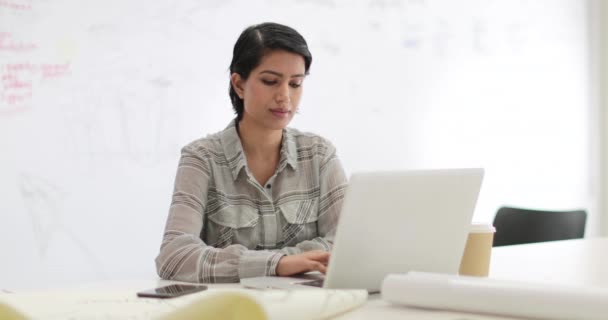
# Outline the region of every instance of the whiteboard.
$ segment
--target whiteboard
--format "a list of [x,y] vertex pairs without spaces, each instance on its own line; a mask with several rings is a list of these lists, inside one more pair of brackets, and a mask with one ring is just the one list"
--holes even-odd
[[314,59],[299,112],[291,126],[320,134],[332,140],[347,171],[453,167],[485,167],[486,176],[474,219],[490,222],[497,208],[504,204],[557,209],[580,207],[589,209],[593,220],[595,200],[590,164],[590,86],[587,2],[574,0],[513,1],[509,0],[375,0],[157,1],[0,0],[0,253],[0,284],[9,287],[52,285],[88,280],[155,277],[154,258],[158,251],[170,201],[180,148],[192,140],[223,129],[234,116],[228,96],[228,69],[235,40],[246,26],[265,21],[284,23],[298,29],[308,41]]

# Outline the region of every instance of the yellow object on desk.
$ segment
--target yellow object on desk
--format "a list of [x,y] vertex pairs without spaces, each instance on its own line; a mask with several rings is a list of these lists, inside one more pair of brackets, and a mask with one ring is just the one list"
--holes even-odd
[[4,320],[26,320],[27,318],[25,315],[8,305],[4,303],[0,303],[0,318]]
[[250,319],[254,320],[291,319],[324,319],[345,313],[364,304],[367,299],[367,292],[363,290],[275,290],[263,291],[243,289],[212,289],[207,291],[171,299],[138,298],[133,291],[110,292],[106,291],[92,292],[73,291],[5,294],[0,295],[0,319],[22,320],[43,319],[47,320],[70,319],[103,319],[107,320],[118,319],[159,319],[163,320],[182,319]]

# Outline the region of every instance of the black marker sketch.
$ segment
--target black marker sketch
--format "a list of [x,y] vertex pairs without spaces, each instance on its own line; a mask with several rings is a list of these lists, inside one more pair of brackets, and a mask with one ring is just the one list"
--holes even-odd
[[[66,116],[66,121],[69,125],[70,139],[74,152],[90,157],[93,162],[105,157],[127,157],[132,161],[144,163],[153,163],[160,160],[164,156],[173,156],[178,148],[179,117],[178,110],[169,107],[168,96],[168,88],[172,85],[172,81],[164,76],[157,76],[146,80],[133,81],[133,88],[125,88],[112,84],[105,86],[101,83],[96,83],[79,93],[76,101],[81,107],[77,109],[71,109]],[[118,83],[124,82],[127,76],[116,79]]]
[[404,38],[402,42],[403,47],[407,49],[416,49],[420,48],[423,44],[425,39],[424,38],[425,30],[424,26],[420,23],[406,23],[404,26]]
[[448,22],[442,18],[438,20],[435,29],[436,29],[433,36],[433,41],[435,52],[439,57],[444,58],[449,56],[450,45],[451,39],[452,41],[453,36],[450,31],[450,26]]
[[25,207],[31,219],[34,235],[36,239],[38,252],[40,256],[43,260],[47,258],[48,250],[52,243],[53,238],[55,234],[61,233],[67,236],[71,239],[73,244],[77,246],[88,262],[91,266],[91,270],[94,270],[103,277],[104,273],[101,267],[103,264],[87,246],[85,242],[75,234],[63,220],[63,216],[62,199],[66,196],[57,186],[41,178],[22,173],[20,176],[20,192],[24,202]]
[[487,42],[488,32],[488,25],[484,20],[479,18],[475,18],[472,22],[472,36],[473,42],[472,44],[474,52],[484,55],[489,53],[489,47]]

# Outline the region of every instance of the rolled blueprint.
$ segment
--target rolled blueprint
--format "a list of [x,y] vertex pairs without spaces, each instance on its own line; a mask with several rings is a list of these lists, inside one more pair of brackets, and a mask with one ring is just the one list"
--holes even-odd
[[488,278],[475,277],[419,272],[410,272],[406,274],[391,274],[384,279],[381,290],[383,299],[390,302],[409,306],[456,311],[531,318],[536,319],[575,320],[603,320],[608,319],[608,288],[557,285],[542,283],[533,283],[499,280]]

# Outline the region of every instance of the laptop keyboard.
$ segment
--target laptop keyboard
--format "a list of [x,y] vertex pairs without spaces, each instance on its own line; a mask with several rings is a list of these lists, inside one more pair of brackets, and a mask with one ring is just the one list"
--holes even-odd
[[[298,283],[299,285],[303,285],[317,287],[321,288],[323,287],[324,279],[317,279],[315,280],[307,281]],[[368,294],[372,295],[375,294],[379,294],[380,292],[380,290],[369,290],[368,288]]]
[[324,279],[319,279],[315,280],[302,282],[299,284],[304,285],[316,287],[323,287]]

